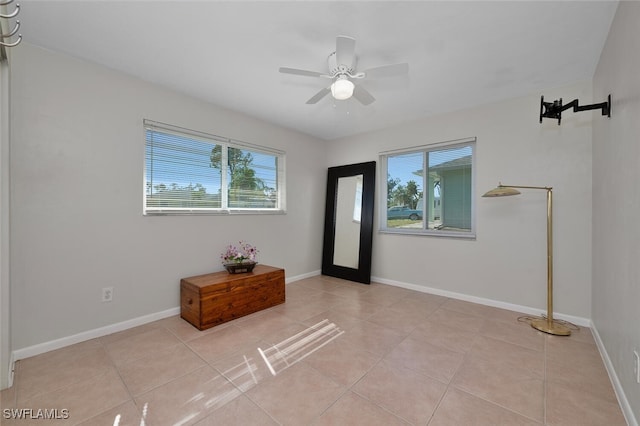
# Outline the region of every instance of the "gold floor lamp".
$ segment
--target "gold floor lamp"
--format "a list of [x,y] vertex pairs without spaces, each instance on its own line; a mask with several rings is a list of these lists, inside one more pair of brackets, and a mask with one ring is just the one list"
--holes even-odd
[[523,186],[505,185],[499,184],[496,188],[485,193],[482,197],[497,197],[517,195],[521,192],[514,188],[527,189],[538,189],[547,191],[547,313],[546,318],[542,317],[534,319],[530,322],[531,326],[536,329],[549,334],[563,336],[568,336],[572,333],[569,328],[553,319],[553,262],[552,239],[552,187]]

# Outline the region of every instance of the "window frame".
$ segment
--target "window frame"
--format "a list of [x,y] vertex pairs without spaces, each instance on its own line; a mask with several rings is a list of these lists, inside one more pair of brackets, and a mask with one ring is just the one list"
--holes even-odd
[[[476,181],[476,137],[465,138],[386,151],[379,153],[380,170],[379,181],[380,194],[379,203],[379,224],[378,229],[379,233],[443,237],[470,239],[476,239]],[[388,158],[403,154],[419,153],[423,154],[423,169],[429,167],[426,163],[427,153],[437,151],[466,147],[471,147],[471,180],[470,223],[471,229],[467,231],[444,230],[428,229],[428,218],[423,214],[423,228],[391,228],[387,227],[388,173]],[[422,184],[423,195],[426,191],[429,172],[423,173]],[[426,203],[432,201],[427,199],[423,196],[423,212],[427,210]]]
[[[219,215],[242,214],[286,214],[286,155],[284,151],[219,136],[154,121],[147,119],[143,119],[144,152],[143,169],[143,215],[147,216],[170,215]],[[209,143],[213,146],[218,145],[222,146],[221,177],[220,185],[221,197],[221,207],[217,208],[169,207],[147,207],[147,131],[154,131]],[[275,208],[261,207],[229,207],[228,196],[229,187],[227,165],[228,148],[233,148],[262,154],[271,155],[276,158],[276,204]]]

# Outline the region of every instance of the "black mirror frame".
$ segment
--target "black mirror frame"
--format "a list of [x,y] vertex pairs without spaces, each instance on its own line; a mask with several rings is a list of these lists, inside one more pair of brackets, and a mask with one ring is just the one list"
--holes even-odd
[[[323,253],[322,266],[322,274],[370,285],[373,231],[376,161],[333,167],[328,169]],[[349,177],[361,174],[363,178],[362,201],[359,255],[358,269],[333,264],[334,254],[336,220],[335,216],[338,180],[342,177]]]

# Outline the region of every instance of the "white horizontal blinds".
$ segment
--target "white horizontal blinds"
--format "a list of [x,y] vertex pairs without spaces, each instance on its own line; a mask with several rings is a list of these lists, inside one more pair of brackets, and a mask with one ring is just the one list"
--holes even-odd
[[472,149],[471,145],[466,145],[464,146],[459,146],[454,148],[429,151],[429,168],[435,167],[444,168],[444,167],[453,168],[463,165],[471,165]]
[[212,164],[212,153],[218,145],[214,143],[184,134],[178,134],[150,126],[146,126],[146,150],[145,154],[146,164],[146,210],[220,209],[222,207],[221,192],[222,185],[221,168]]
[[276,155],[243,148],[228,147],[228,167],[227,171],[228,187],[228,198],[229,208],[270,209],[277,209],[278,187],[278,159]]
[[143,120],[146,134],[145,157],[145,214],[177,214],[250,212],[283,212],[285,207],[284,175],[284,152],[276,150],[148,120]]
[[353,217],[353,221],[359,223],[361,222],[362,210],[362,203],[363,181],[363,176],[359,174],[356,178],[356,184],[354,202]]

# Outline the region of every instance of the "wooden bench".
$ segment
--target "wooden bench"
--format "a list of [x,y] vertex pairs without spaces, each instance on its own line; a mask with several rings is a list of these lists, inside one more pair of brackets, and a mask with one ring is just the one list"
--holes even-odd
[[200,330],[208,329],[214,326],[285,302],[285,278],[284,269],[258,264],[252,272],[233,274],[224,271],[180,279],[181,317],[196,327]]

